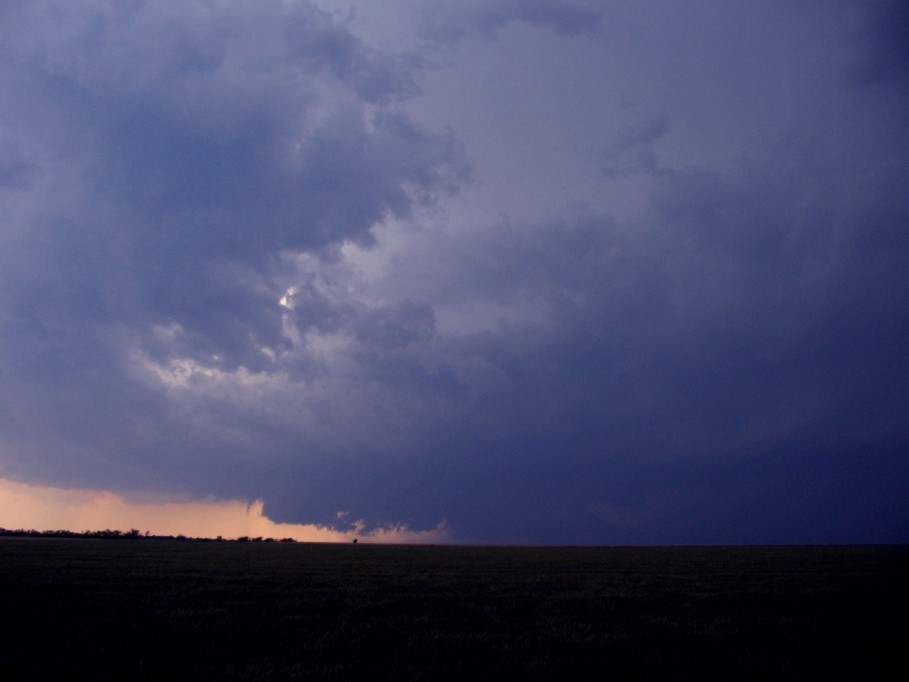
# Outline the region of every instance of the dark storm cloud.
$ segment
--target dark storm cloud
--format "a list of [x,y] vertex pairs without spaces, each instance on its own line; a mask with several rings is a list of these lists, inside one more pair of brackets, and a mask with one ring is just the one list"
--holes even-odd
[[[909,151],[898,82],[881,66],[863,89],[849,82],[856,52],[832,59],[833,39],[754,55],[754,62],[719,61],[708,51],[735,42],[724,33],[698,52],[687,38],[619,67],[570,51],[568,37],[591,48],[607,17],[598,3],[448,3],[434,15],[431,34],[446,50],[468,31],[495,32],[517,22],[556,30],[522,32],[503,51],[529,39],[568,57],[577,76],[548,111],[580,114],[551,121],[565,136],[547,139],[543,170],[487,155],[478,170],[504,168],[506,177],[486,177],[453,200],[468,173],[457,135],[417,122],[409,99],[419,91],[421,60],[373,50],[331,16],[307,2],[209,3],[207,2],[21,4],[3,9],[0,55],[0,199],[4,211],[0,239],[0,473],[41,482],[260,498],[276,520],[330,523],[341,509],[375,523],[433,528],[445,517],[459,540],[542,542],[905,541],[909,386],[909,198]],[[545,179],[587,171],[587,202],[568,202],[553,188],[547,210],[534,219],[469,206],[487,179],[514,203],[534,205]],[[534,145],[537,122],[490,87],[482,95],[514,125],[500,136]],[[736,70],[783,63],[794,82],[762,99]],[[890,5],[868,5],[865,55],[873,54]],[[635,4],[623,22],[659,44],[658,22]],[[607,67],[631,71],[614,107],[600,72]],[[665,23],[695,37],[701,24],[682,13]],[[817,29],[825,37],[847,38],[838,19]],[[427,80],[441,89],[458,57]],[[760,109],[734,108],[736,86]],[[615,122],[583,108],[602,99]],[[487,111],[483,97],[464,105],[472,117]],[[496,41],[479,41],[476,55],[496,55]],[[610,211],[602,193],[618,198],[625,210]],[[546,64],[534,83],[557,80]],[[793,35],[804,15],[785,15]],[[715,64],[709,78],[693,65]]]
[[[892,231],[895,240],[906,228],[868,209],[826,226],[822,204],[832,211],[839,202],[833,195],[813,196],[803,177],[780,175],[778,164],[723,175],[684,170],[663,176],[655,191],[653,212],[635,234],[621,233],[610,220],[592,215],[527,232],[506,227],[490,231],[452,271],[472,276],[444,282],[448,297],[461,298],[488,291],[514,307],[531,298],[544,320],[514,324],[437,347],[434,374],[447,367],[452,381],[443,398],[466,412],[453,424],[444,423],[445,405],[421,455],[433,463],[403,467],[400,475],[369,495],[379,514],[406,490],[418,490],[396,505],[413,523],[429,523],[432,509],[458,507],[457,497],[468,491],[472,504],[458,518],[463,529],[482,528],[476,538],[560,541],[566,527],[580,540],[671,542],[793,541],[904,537],[906,506],[898,491],[906,473],[907,432],[902,408],[909,402],[906,310],[909,306],[908,249],[873,241],[857,247],[868,233]],[[807,218],[802,212],[807,203],[818,213]],[[357,466],[376,475],[368,459]],[[470,372],[479,367],[485,383]]]
[[[396,508],[407,522],[426,527],[437,508],[462,508],[456,525],[470,539],[561,541],[567,526],[578,541],[676,542],[793,541],[903,537],[906,506],[896,491],[904,479],[909,367],[903,345],[909,331],[903,311],[909,306],[905,222],[893,216],[909,214],[899,191],[880,198],[890,209],[843,199],[833,189],[852,169],[837,167],[835,151],[817,149],[809,167],[773,157],[725,172],[692,169],[661,172],[653,189],[651,211],[628,232],[595,211],[536,226],[502,224],[467,238],[437,241],[419,255],[429,266],[414,276],[429,283],[429,268],[445,263],[425,292],[442,311],[452,302],[494,302],[513,312],[532,301],[532,312],[481,333],[445,338],[416,305],[408,318],[425,321],[406,334],[393,322],[387,348],[360,334],[347,357],[358,365],[362,383],[379,380],[381,402],[415,414],[412,395],[422,395],[420,419],[410,426],[393,471],[374,455],[338,467],[335,474],[377,518]],[[901,151],[880,149],[880,168],[897,163]],[[376,373],[390,356],[395,375]],[[374,324],[379,318],[369,315],[349,324]],[[787,150],[809,142],[788,138]],[[884,497],[872,505],[873,489]],[[820,174],[830,186],[815,183]]]
[[[56,6],[37,3],[7,9],[3,23],[2,72],[4,97],[2,182],[10,217],[3,231],[3,363],[17,380],[4,386],[27,452],[46,450],[34,433],[53,419],[55,437],[81,444],[102,459],[157,457],[155,440],[173,429],[157,394],[134,390],[127,375],[130,349],[138,344],[154,359],[176,354],[227,368],[261,369],[268,360],[260,349],[282,344],[280,295],[274,276],[282,250],[321,250],[345,239],[368,242],[370,226],[388,216],[407,216],[413,204],[450,190],[462,171],[452,138],[427,132],[387,105],[416,92],[411,73],[392,56],[375,53],[310,3],[83,3]],[[13,468],[51,476],[55,455],[13,457]],[[147,413],[149,442],[130,443],[131,415]],[[86,478],[99,477],[85,461]]]
[[[30,282],[34,297],[53,302],[78,279],[80,292],[59,313],[108,315],[106,307],[130,308],[137,303],[152,315],[173,317],[229,344],[244,343],[236,335],[273,333],[275,312],[261,311],[264,288],[238,286],[220,272],[235,261],[260,267],[280,249],[319,248],[345,238],[368,240],[369,227],[389,213],[406,214],[415,196],[422,198],[436,190],[452,153],[452,141],[424,132],[398,113],[367,112],[363,105],[412,92],[412,79],[381,57],[374,59],[352,36],[308,4],[226,5],[219,10],[195,3],[140,5],[98,3],[46,11],[28,7],[8,21],[4,51],[9,120],[48,157],[37,167],[56,187],[45,190],[77,193],[78,205],[50,203],[33,221],[20,248],[36,260],[49,253],[66,262]],[[8,182],[22,182],[28,168],[25,160],[12,154],[6,159]],[[120,287],[123,295],[99,290],[105,287]],[[28,252],[36,239],[41,255]]]

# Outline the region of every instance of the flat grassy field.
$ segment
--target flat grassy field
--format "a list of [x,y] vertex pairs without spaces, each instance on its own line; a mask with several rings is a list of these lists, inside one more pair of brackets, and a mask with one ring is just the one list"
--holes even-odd
[[580,679],[802,679],[819,674],[828,679],[909,679],[909,546],[688,547],[660,548],[397,546],[194,542],[157,539],[121,540],[2,538],[0,542],[0,593],[3,629],[0,651],[4,679],[402,679]]

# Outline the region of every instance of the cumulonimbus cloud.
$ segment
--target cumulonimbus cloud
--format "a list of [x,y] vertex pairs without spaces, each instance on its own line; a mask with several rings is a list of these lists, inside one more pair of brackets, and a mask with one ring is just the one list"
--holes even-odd
[[[373,527],[434,534],[446,517],[445,539],[553,541],[667,541],[738,540],[731,519],[755,539],[792,539],[788,518],[803,511],[816,538],[861,538],[862,529],[891,528],[906,504],[892,491],[905,477],[899,454],[905,446],[907,277],[905,94],[890,76],[855,81],[851,53],[830,54],[850,23],[833,10],[801,37],[817,9],[727,10],[693,18],[680,9],[625,6],[606,14],[597,4],[482,2],[440,6],[422,40],[428,55],[465,45],[492,70],[538,50],[540,74],[474,85],[475,70],[370,47],[346,23],[309,2],[212,3],[171,0],[136,4],[88,1],[4,5],[0,33],[0,203],[0,463],[10,480],[46,483],[48,499],[69,490],[163,490],[194,499],[231,500],[225,515],[263,499],[272,518],[330,532],[339,508]],[[465,94],[451,118],[468,129],[449,130],[416,104],[424,81]],[[463,138],[520,141],[470,172]],[[539,118],[521,108],[545,93],[559,134],[537,140]],[[517,204],[548,207],[532,219],[498,207]],[[543,160],[538,169],[514,161],[526,147]],[[510,128],[478,131],[490,110]],[[501,40],[461,41],[470,30],[499,34]],[[504,197],[483,195],[484,179]],[[887,505],[862,505],[878,492]]]

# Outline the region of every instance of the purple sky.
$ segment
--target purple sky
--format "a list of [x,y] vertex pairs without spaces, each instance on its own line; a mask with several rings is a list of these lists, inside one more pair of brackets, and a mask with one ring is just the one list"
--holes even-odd
[[559,0],[260,0],[256,2],[192,0],[12,0],[0,4],[0,478],[34,485],[263,502],[270,518],[286,523],[333,524],[341,511],[371,527],[445,528],[460,542],[627,543],[908,542],[909,527],[909,6],[901,2],[610,2]]

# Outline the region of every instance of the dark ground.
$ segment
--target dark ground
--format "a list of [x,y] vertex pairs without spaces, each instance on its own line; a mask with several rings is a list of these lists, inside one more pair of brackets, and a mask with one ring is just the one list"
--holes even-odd
[[3,628],[0,651],[4,679],[388,679],[551,678],[568,675],[568,679],[802,679],[819,675],[827,679],[909,679],[909,546],[690,547],[680,548],[447,547],[191,542],[169,540],[2,538],[0,542],[0,594]]

